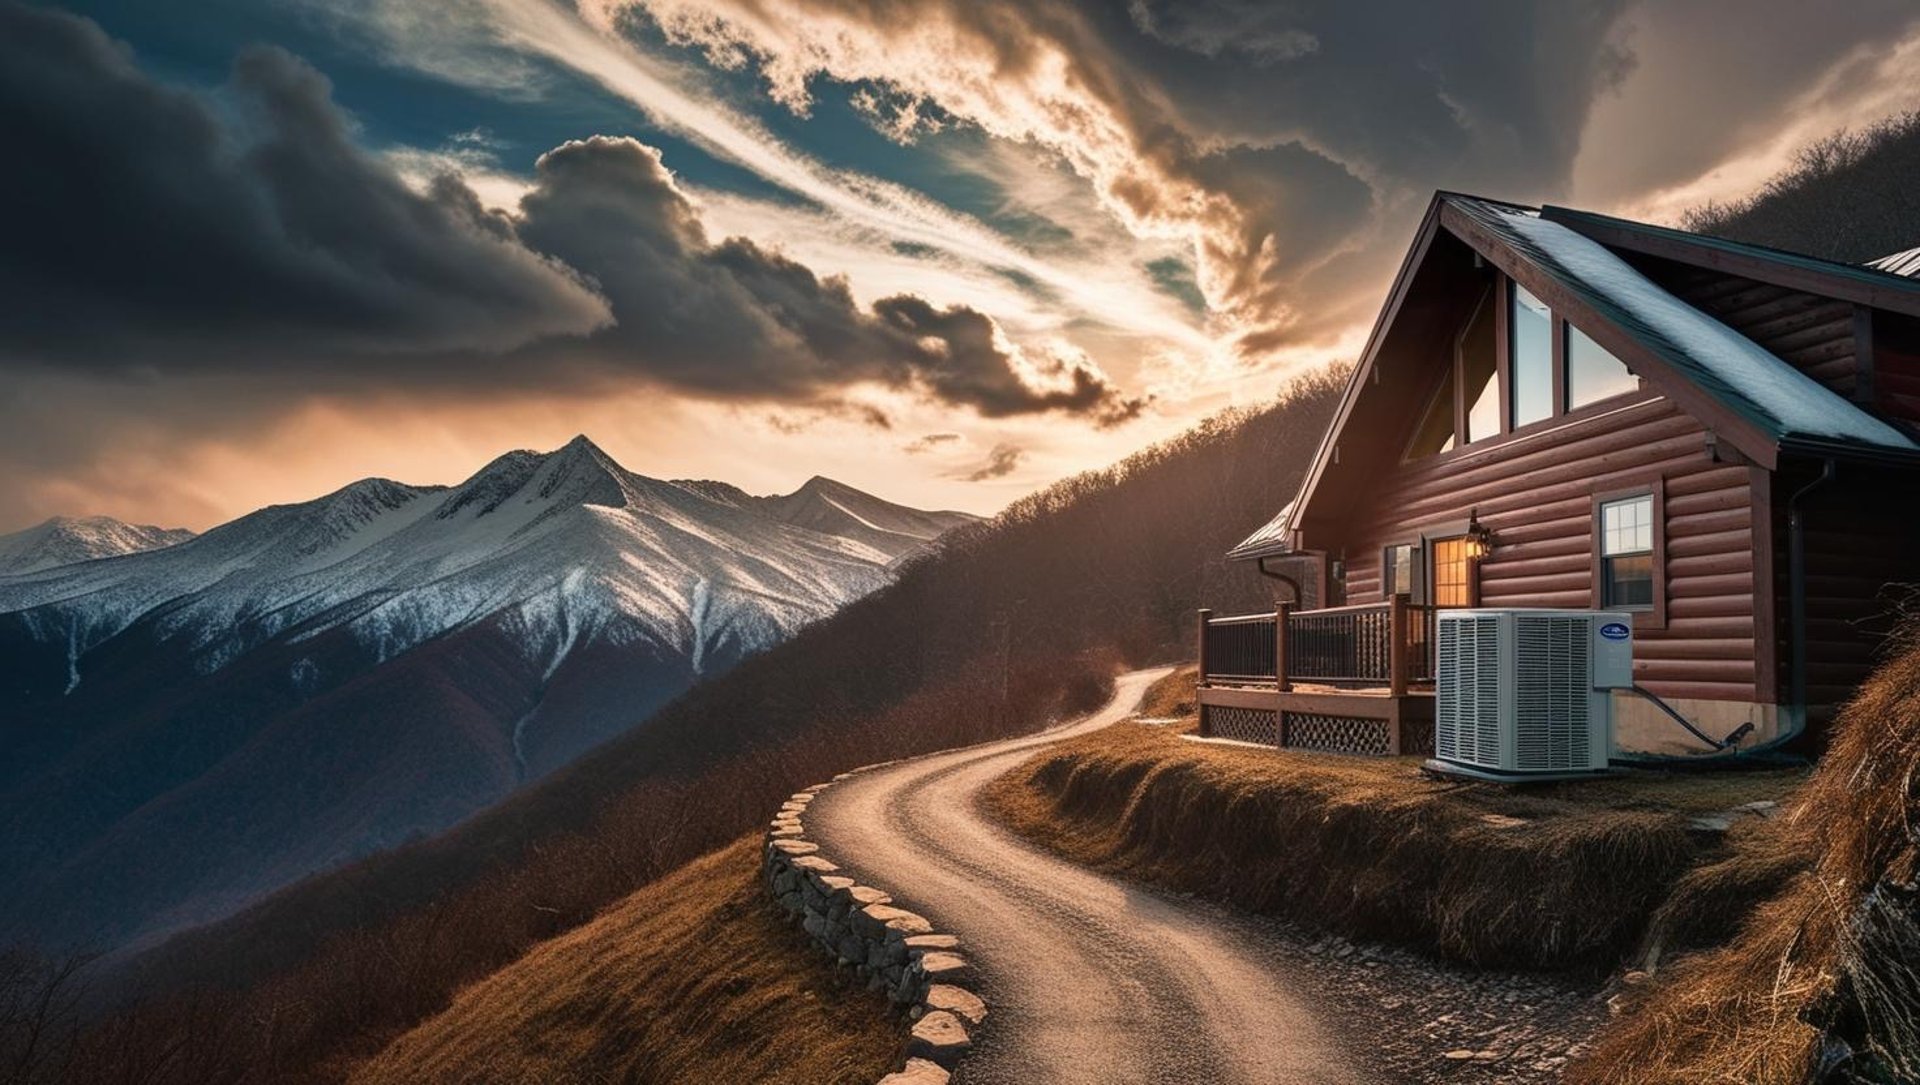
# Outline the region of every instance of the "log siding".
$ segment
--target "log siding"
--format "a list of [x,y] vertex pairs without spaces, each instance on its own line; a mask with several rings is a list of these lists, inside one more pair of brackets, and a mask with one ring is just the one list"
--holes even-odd
[[1480,606],[1590,608],[1596,601],[1594,497],[1629,491],[1660,492],[1657,556],[1663,549],[1664,612],[1639,615],[1635,678],[1664,697],[1773,702],[1772,690],[1760,693],[1758,655],[1767,642],[1755,640],[1755,540],[1767,537],[1764,526],[1756,531],[1753,490],[1756,473],[1748,464],[1716,461],[1707,429],[1662,397],[1643,394],[1597,413],[1564,417],[1561,425],[1401,464],[1374,484],[1336,540],[1345,561],[1347,598],[1352,603],[1382,602],[1381,565],[1384,547],[1437,532],[1474,514],[1494,532],[1494,547],[1477,569]]

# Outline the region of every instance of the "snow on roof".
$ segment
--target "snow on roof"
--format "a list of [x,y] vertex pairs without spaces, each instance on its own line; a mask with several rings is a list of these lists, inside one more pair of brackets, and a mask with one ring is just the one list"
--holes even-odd
[[1867,263],[1868,267],[1909,278],[1920,278],[1920,246],[1887,255]]
[[1298,499],[1287,503],[1272,519],[1230,550],[1227,555],[1228,559],[1246,559],[1280,554],[1289,551],[1288,522]]
[[1603,246],[1561,225],[1515,207],[1462,199],[1459,206],[1504,235],[1522,254],[1594,303],[1602,312],[1724,403],[1777,438],[1793,435],[1856,442],[1907,450],[1919,448],[1913,441],[1743,336],[1657,286]]

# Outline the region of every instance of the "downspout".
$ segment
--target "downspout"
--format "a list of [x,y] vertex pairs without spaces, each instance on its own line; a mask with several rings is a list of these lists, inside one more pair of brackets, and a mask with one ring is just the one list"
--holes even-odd
[[1288,586],[1292,593],[1292,603],[1301,604],[1303,600],[1299,583],[1293,578],[1284,574],[1268,569],[1266,565],[1267,556],[1263,556],[1256,559],[1256,568],[1261,575],[1278,580]]
[[1812,492],[1832,482],[1836,473],[1836,461],[1830,457],[1825,459],[1819,476],[1793,493],[1788,502],[1790,663],[1789,718],[1787,727],[1782,734],[1765,745],[1774,748],[1804,733],[1807,721],[1808,681],[1806,631],[1807,620],[1805,530],[1802,502]]

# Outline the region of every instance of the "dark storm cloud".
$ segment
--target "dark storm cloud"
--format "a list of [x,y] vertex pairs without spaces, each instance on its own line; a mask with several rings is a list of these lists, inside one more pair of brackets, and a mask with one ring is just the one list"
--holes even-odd
[[1055,409],[1114,423],[1136,415],[1143,405],[1120,395],[1090,361],[1053,352],[1022,352],[1007,342],[987,315],[963,306],[939,306],[912,295],[895,295],[862,308],[842,278],[820,276],[798,262],[739,237],[710,242],[701,220],[653,149],[631,139],[596,137],[564,144],[538,160],[535,188],[522,199],[515,225],[523,241],[592,277],[613,306],[616,322],[568,354],[587,353],[609,365],[635,365],[676,386],[718,397],[822,399],[850,383],[870,382],[922,392],[993,418]]
[[970,482],[982,482],[1004,477],[1012,473],[1025,460],[1026,450],[1018,446],[1003,443],[992,446],[985,462],[970,470],[956,473],[952,477]]
[[1260,66],[1302,56],[1319,48],[1318,38],[1296,25],[1297,16],[1291,7],[1266,0],[1184,0],[1180,3],[1156,5],[1146,0],[1132,0],[1127,9],[1141,31],[1162,41],[1210,57],[1237,54]]
[[66,14],[3,3],[0,12],[0,206],[6,218],[0,253],[0,351],[13,360],[42,360],[89,367],[220,367],[288,356],[342,356],[510,347],[540,336],[587,331],[608,319],[605,303],[571,272],[513,242],[509,226],[483,212],[464,186],[448,180],[422,196],[356,146],[322,76],[289,54],[268,47],[249,50],[238,59],[222,100],[151,81],[94,23]]
[[849,385],[873,381],[997,417],[1050,410],[1081,415],[1104,425],[1131,417],[1142,405],[1119,394],[1091,361],[1056,351],[1021,352],[983,312],[896,295],[863,309],[842,279],[827,277],[741,237],[713,241],[653,149],[624,138],[569,142],[539,159],[534,187],[516,215],[489,210],[457,176],[442,176],[417,192],[386,162],[362,149],[321,74],[273,47],[244,51],[219,96],[159,84],[87,19],[0,2],[0,202],[10,219],[0,253],[0,366],[169,375],[246,372],[348,392],[395,385],[504,389],[536,383],[549,392],[632,376],[711,397],[819,405],[836,403]]

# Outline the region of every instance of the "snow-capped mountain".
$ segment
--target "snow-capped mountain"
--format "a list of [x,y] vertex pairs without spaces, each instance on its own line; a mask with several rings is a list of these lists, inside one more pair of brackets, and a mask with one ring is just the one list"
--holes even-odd
[[297,644],[344,627],[381,662],[453,628],[500,620],[548,674],[582,642],[648,640],[687,656],[698,675],[709,658],[734,658],[773,642],[885,582],[887,566],[971,516],[906,509],[820,477],[790,495],[758,498],[632,474],[582,436],[554,453],[508,452],[457,488],[414,487],[384,479],[366,479],[309,503],[269,507],[164,551],[0,580],[0,613],[18,612],[43,640],[65,642],[74,658],[69,689],[85,679],[84,655],[144,617],[154,617],[162,638],[185,644],[196,668],[207,674],[276,636]]
[[0,535],[0,577],[20,574],[97,559],[167,547],[194,538],[194,531],[130,524],[109,516],[81,517],[56,517],[21,531]]
[[[819,477],[789,495],[756,498],[723,483],[663,481],[628,472],[583,436],[552,453],[508,452],[456,487],[423,487],[370,478],[310,502],[268,507],[166,548],[0,576],[0,737],[14,754],[0,770],[1,876],[41,887],[15,896],[30,913],[61,914],[61,931],[108,943],[219,915],[286,881],[445,826],[634,724],[701,677],[728,667],[889,581],[900,563],[970,516],[908,509]],[[189,861],[158,871],[142,849],[189,849]],[[138,893],[106,888],[140,869]]]

